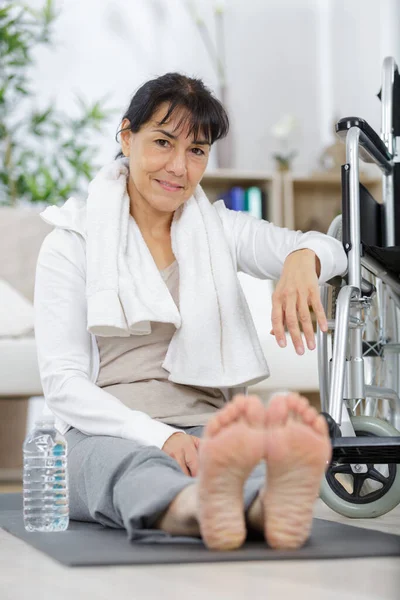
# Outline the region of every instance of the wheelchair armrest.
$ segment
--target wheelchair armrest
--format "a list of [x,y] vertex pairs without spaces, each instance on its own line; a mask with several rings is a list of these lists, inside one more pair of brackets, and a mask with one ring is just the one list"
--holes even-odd
[[[392,160],[392,157],[383,141],[375,131],[364,119],[356,117],[347,117],[339,120],[335,126],[336,132],[340,138],[346,137],[348,130],[352,127],[358,127],[367,136],[370,143],[375,147],[378,152],[380,152],[387,161]],[[364,153],[362,157],[366,162],[371,162],[370,157]],[[360,140],[360,144],[362,147],[362,143]]]
[[[376,287],[366,279],[362,277],[361,282],[361,292],[362,296],[371,297],[376,291]],[[329,286],[340,288],[343,284],[343,282],[347,283],[347,271],[344,275],[336,276],[332,278],[326,282]]]

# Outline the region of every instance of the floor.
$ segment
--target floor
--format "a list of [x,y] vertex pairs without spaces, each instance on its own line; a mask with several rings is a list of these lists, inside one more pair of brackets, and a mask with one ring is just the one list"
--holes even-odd
[[[371,559],[227,563],[154,566],[89,567],[69,568],[61,565],[0,528],[0,600],[58,600],[103,600],[128,598],[134,600],[206,600],[269,600],[294,598],[298,600],[400,600],[400,558],[375,558]],[[314,516],[400,534],[400,506],[388,514],[375,520],[354,521],[339,516],[318,500]],[[17,492],[21,489],[18,484],[0,485],[0,492]]]

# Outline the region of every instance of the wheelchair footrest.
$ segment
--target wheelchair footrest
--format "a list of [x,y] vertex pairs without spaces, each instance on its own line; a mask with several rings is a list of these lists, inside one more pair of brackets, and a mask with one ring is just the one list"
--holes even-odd
[[400,437],[340,437],[332,440],[332,445],[333,451],[332,462],[351,464],[364,464],[368,463],[375,464],[400,464]]

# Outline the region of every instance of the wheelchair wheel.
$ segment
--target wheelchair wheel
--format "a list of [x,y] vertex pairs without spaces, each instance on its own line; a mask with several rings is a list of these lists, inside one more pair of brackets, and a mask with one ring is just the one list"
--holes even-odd
[[[391,352],[389,349],[400,342],[400,311],[393,300],[391,289],[362,266],[361,274],[363,279],[369,282],[375,287],[376,291],[371,300],[370,308],[363,310],[364,325],[362,334],[365,384],[369,386],[390,388],[400,395],[400,363],[398,351]],[[346,401],[346,405],[353,416],[367,416],[379,418],[388,422],[400,430],[400,416],[399,411],[393,410],[387,400],[382,398],[367,398],[367,399]],[[327,313],[328,319],[335,320],[336,306],[336,300],[340,289],[332,287],[330,294]],[[332,236],[341,241],[342,235],[341,220],[338,219]],[[331,337],[333,349],[334,330]]]
[[[374,464],[360,465],[360,472],[354,472],[350,464],[331,463],[326,473],[320,489],[320,498],[334,511],[344,516],[352,518],[371,518],[380,516],[390,511],[400,503],[400,465],[393,464],[387,465]],[[361,437],[370,436],[398,436],[399,432],[388,423],[376,418],[364,417],[352,417],[352,423],[357,436]]]

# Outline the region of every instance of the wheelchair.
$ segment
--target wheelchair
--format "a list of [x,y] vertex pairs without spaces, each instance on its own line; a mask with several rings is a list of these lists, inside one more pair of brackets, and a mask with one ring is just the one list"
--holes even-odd
[[[348,270],[345,276],[337,278],[321,289],[321,298],[328,320],[328,333],[317,328],[318,365],[322,412],[328,420],[333,450],[332,459],[321,486],[320,496],[327,505],[338,513],[351,518],[368,518],[383,515],[400,503],[400,217],[400,75],[394,58],[386,57],[383,64],[381,93],[382,126],[380,137],[362,118],[350,117],[341,119],[336,125],[336,132],[346,142],[346,164],[342,166],[342,213],[331,223],[328,234],[341,241],[348,256]],[[382,173],[382,202],[378,203],[359,181],[359,160],[375,163]]]

